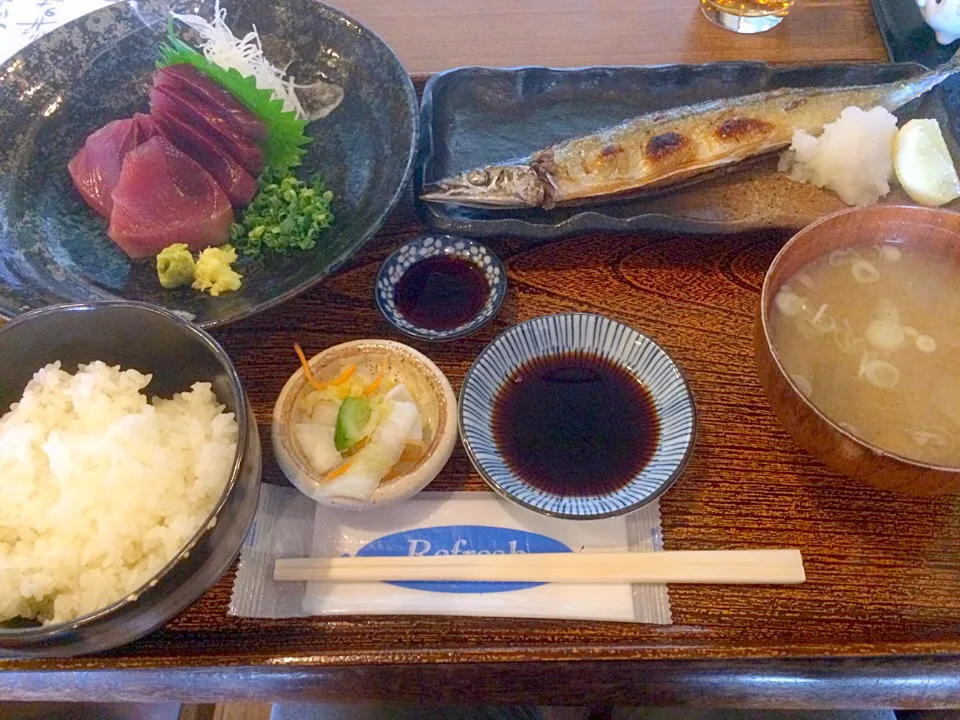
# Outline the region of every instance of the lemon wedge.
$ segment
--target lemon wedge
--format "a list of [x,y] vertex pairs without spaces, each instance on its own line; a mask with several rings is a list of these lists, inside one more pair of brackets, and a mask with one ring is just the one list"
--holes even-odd
[[916,202],[922,205],[938,207],[960,196],[960,180],[945,142],[938,122],[933,119],[914,119],[904,124],[897,133],[894,142],[894,164],[897,177],[904,190]]

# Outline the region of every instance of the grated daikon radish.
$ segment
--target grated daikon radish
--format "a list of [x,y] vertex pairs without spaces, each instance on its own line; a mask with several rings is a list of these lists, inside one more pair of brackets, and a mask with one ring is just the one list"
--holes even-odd
[[285,110],[295,112],[298,118],[304,119],[306,114],[295,92],[296,86],[292,77],[288,79],[284,71],[271,64],[264,56],[261,41],[255,26],[242,38],[237,38],[226,24],[226,9],[220,7],[220,2],[216,0],[213,22],[196,15],[170,13],[173,17],[179,20],[201,35],[205,41],[201,45],[205,58],[221,67],[236,70],[245,77],[254,77],[258,88],[272,91],[275,97],[283,101]]
[[876,107],[865,111],[857,106],[844,109],[838,119],[823,126],[823,132],[817,137],[804,130],[796,130],[790,148],[782,154],[778,170],[788,173],[791,179],[834,191],[845,204],[857,206],[872,205],[890,192],[890,182],[893,177],[893,144],[897,131],[897,118],[883,107]]

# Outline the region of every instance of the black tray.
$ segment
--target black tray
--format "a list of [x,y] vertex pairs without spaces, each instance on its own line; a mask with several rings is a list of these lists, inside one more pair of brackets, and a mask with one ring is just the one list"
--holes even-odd
[[872,7],[885,45],[892,62],[915,62],[930,68],[942,64],[951,58],[960,47],[960,41],[945,46],[938,43],[932,29],[926,25],[915,0],[872,0]]
[[[415,183],[417,195],[424,184],[476,167],[520,157],[557,141],[589,133],[650,111],[781,87],[854,85],[890,82],[922,72],[920,65],[841,64],[810,66],[775,66],[751,62],[645,67],[602,67],[568,70],[533,67],[516,69],[462,68],[432,76],[425,87],[421,108],[422,134]],[[798,228],[825,214],[846,207],[833,193],[791,181],[776,170],[776,158],[766,158],[712,178],[654,195],[591,206],[542,210],[495,211],[432,203],[417,203],[424,222],[437,231],[477,237],[508,236],[550,238],[592,231],[624,231],[655,230],[703,233],[721,233],[774,227]],[[937,89],[903,109],[901,116],[935,117],[942,123],[950,150],[960,157],[944,94]],[[904,202],[906,197],[894,191],[885,202]]]

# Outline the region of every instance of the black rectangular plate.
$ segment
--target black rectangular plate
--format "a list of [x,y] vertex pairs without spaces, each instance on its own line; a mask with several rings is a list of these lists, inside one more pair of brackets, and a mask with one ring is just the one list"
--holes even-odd
[[[783,87],[860,85],[896,81],[922,72],[920,65],[842,64],[810,66],[779,66],[750,62],[646,67],[601,67],[567,70],[533,67],[516,69],[462,68],[432,76],[425,87],[421,109],[421,145],[414,186],[418,196],[423,185],[469,169],[518,158],[558,141],[590,133],[651,111]],[[423,220],[436,231],[475,237],[508,236],[535,238],[552,238],[593,231],[661,230],[671,232],[718,233],[775,227],[798,228],[823,215],[846,207],[832,192],[793,182],[776,170],[776,158],[768,158],[693,184],[654,195],[588,206],[529,210],[493,211],[459,206],[417,202]],[[954,157],[960,157],[943,94],[937,89],[904,109],[901,117],[933,117],[939,119]],[[903,202],[906,196],[894,191],[885,202]]]
[[933,30],[927,26],[915,0],[872,0],[872,7],[885,45],[892,62],[916,62],[929,68],[935,67],[948,61],[960,47],[960,42],[955,42],[949,45],[940,45],[937,41]]

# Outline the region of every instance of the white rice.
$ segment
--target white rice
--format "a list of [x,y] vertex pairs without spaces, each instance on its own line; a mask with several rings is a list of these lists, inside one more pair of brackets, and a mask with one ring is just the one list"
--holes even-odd
[[890,192],[890,184],[893,174],[893,145],[897,130],[897,118],[884,108],[876,107],[866,112],[857,107],[847,107],[841,114],[839,119],[824,126],[822,134],[817,138],[804,131],[795,131],[790,149],[781,156],[780,169],[789,173],[792,179],[832,190],[848,205],[860,206],[873,204]]
[[58,362],[37,371],[21,397],[0,422],[0,622],[16,617],[36,618],[45,623],[62,623],[112,604],[144,585],[184,547],[209,516],[228,482],[237,446],[238,426],[233,414],[225,412],[208,383],[200,383],[169,400],[154,398],[150,403],[143,391],[152,376],[96,362],[80,367],[75,376],[62,371]]

